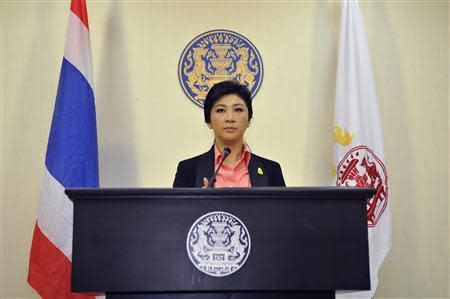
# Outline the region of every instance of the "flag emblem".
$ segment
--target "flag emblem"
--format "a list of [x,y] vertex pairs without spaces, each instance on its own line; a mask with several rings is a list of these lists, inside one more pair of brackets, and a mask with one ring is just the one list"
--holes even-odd
[[215,211],[202,216],[196,220],[190,229],[187,238],[187,252],[190,259],[197,269],[208,275],[216,277],[222,277],[227,276],[239,270],[244,264],[249,256],[251,243],[249,233],[243,222],[238,218],[230,213],[219,211]]
[[179,60],[178,73],[179,81],[183,90],[190,100],[194,102],[197,106],[203,107],[204,101],[209,90],[215,84],[227,80],[235,80],[248,87],[251,93],[252,97],[256,95],[261,85],[263,77],[263,63],[260,54],[252,42],[242,35],[233,31],[225,30],[213,30],[201,34],[194,38],[185,48]]
[[339,144],[344,147],[350,145],[354,138],[354,133],[351,134],[347,131],[343,132],[345,131],[337,124],[335,124],[334,127],[334,134],[333,132],[334,141],[335,141]]
[[337,167],[337,176],[336,185],[339,186],[366,188],[372,188],[376,189],[376,194],[367,202],[368,224],[369,227],[374,227],[382,215],[387,205],[388,200],[387,173],[383,162],[374,154],[372,150],[365,146],[357,146],[348,151]]

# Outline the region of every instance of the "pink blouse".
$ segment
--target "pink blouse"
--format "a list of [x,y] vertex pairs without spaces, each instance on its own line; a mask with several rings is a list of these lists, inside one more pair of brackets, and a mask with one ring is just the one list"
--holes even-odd
[[[250,159],[251,154],[249,149],[244,143],[244,149],[241,158],[233,167],[229,167],[223,164],[216,177],[215,188],[234,187],[251,187],[250,176],[248,170],[248,166]],[[215,163],[214,170],[216,171],[222,159],[222,154],[216,146],[214,146],[215,158]]]

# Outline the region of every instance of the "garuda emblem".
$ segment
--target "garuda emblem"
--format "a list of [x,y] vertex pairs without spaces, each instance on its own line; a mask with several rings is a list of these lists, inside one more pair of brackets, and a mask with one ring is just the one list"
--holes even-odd
[[250,237],[247,229],[241,220],[235,216],[226,212],[216,211],[204,215],[197,219],[190,229],[187,238],[187,252],[190,259],[197,269],[208,275],[219,277],[230,275],[240,269],[244,264],[249,256],[250,248]]
[[368,225],[370,227],[374,227],[382,215],[387,205],[388,199],[388,194],[387,173],[383,162],[374,154],[372,150],[365,146],[357,146],[348,151],[337,167],[337,178],[336,185],[349,187],[372,188],[376,189],[376,193],[367,203]]
[[260,55],[255,46],[245,37],[235,32],[227,30],[214,30],[203,33],[196,37],[187,45],[182,54],[179,61],[178,74],[180,83],[186,95],[198,106],[203,107],[204,101],[209,90],[215,84],[227,80],[235,80],[247,86],[253,96],[255,96],[261,85],[263,77],[263,63]]

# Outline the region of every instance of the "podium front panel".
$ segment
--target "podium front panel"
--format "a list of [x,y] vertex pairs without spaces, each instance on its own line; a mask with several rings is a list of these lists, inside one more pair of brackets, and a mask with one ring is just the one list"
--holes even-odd
[[[370,189],[300,188],[253,188],[249,189],[180,189],[68,190],[67,194],[74,200],[74,232],[72,286],[72,291],[135,292],[267,291],[326,290],[343,289],[370,289],[366,208],[366,198],[372,194]],[[198,270],[189,259],[186,247],[187,235],[194,222],[201,216],[214,211],[226,212],[236,216],[244,223],[249,232],[251,243],[250,253],[244,265],[236,272],[226,277],[212,277]]]

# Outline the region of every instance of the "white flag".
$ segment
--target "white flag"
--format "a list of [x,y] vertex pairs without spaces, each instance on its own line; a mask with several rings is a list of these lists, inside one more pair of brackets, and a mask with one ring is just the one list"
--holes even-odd
[[334,184],[338,186],[352,186],[374,188],[378,191],[375,196],[369,200],[367,205],[370,263],[371,291],[337,291],[336,298],[372,298],[378,285],[378,273],[381,265],[391,246],[391,216],[390,201],[388,189],[388,174],[385,167],[383,137],[378,108],[377,99],[368,46],[362,15],[357,1],[348,1],[344,0],[342,6],[339,50],[336,85],[334,136],[333,166]]

